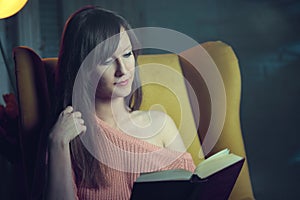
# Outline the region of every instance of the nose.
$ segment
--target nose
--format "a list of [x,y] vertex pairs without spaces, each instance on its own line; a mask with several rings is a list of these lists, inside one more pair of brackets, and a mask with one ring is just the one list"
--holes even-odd
[[127,69],[125,64],[122,59],[123,58],[117,58],[116,61],[117,68],[116,69],[115,75],[116,77],[120,77],[127,73],[128,73],[128,69]]

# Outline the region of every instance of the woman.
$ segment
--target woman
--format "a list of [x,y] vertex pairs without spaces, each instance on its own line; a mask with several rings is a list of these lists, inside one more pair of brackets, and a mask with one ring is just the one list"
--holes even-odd
[[[135,36],[130,30],[129,24],[121,17],[112,12],[95,7],[90,6],[79,10],[71,16],[66,24],[62,38],[58,63],[57,84],[57,95],[55,103],[53,126],[49,134],[48,151],[48,175],[45,198],[48,199],[129,199],[133,183],[141,172],[180,168],[194,170],[194,165],[189,154],[184,153],[185,149],[174,123],[166,114],[154,111],[148,112],[138,110],[141,102],[141,91],[139,84],[136,63],[137,49]],[[95,87],[93,85],[94,81],[98,81]]]

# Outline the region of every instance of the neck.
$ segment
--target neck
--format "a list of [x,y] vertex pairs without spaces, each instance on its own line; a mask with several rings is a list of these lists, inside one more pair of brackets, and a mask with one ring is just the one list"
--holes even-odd
[[95,106],[96,113],[97,117],[104,121],[113,127],[116,128],[118,127],[117,124],[128,116],[129,112],[125,104],[124,98],[116,98],[109,100],[110,101],[100,99],[96,99]]

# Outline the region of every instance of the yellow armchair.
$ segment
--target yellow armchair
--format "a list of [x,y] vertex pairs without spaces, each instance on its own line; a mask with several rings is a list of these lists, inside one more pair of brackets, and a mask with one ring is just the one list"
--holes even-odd
[[[211,106],[209,94],[202,77],[196,73],[194,67],[182,57],[172,54],[161,54],[157,55],[140,55],[137,62],[141,65],[140,72],[144,95],[141,109],[158,109],[167,112],[174,120],[179,129],[183,139],[196,164],[202,161],[204,155],[201,146],[201,142],[208,127],[210,116],[210,106]],[[53,94],[53,87],[54,73],[57,61],[57,58],[40,58],[32,49],[25,47],[15,47],[14,52],[15,68],[18,93],[18,100],[20,111],[20,119],[21,129],[20,134],[23,156],[24,173],[26,174],[26,187],[28,198],[30,198],[34,190],[38,190],[37,185],[33,186],[33,178],[34,170],[38,169],[36,161],[41,128],[51,108],[51,100],[50,98]],[[241,80],[238,61],[231,47],[221,42],[209,42],[202,44],[217,65],[223,79],[225,87],[227,99],[226,114],[225,123],[221,134],[211,153],[214,153],[224,148],[228,148],[234,153],[247,158],[244,147],[240,124],[240,118],[239,114],[241,89]],[[230,198],[235,200],[244,199],[254,199],[248,168],[247,159],[246,160],[232,192]],[[189,101],[190,91],[186,89],[185,81],[181,74],[183,74],[185,78],[191,85],[197,97],[199,103],[200,117],[198,121],[194,121],[193,111]],[[156,66],[162,65],[168,68],[152,67],[150,71],[146,66],[151,63],[155,63]],[[167,76],[168,72],[161,71],[161,69],[171,70],[176,76]],[[155,84],[151,84],[153,77],[156,78]],[[163,85],[171,86],[171,90]],[[150,83],[147,79],[151,76]],[[156,84],[163,80],[162,84]],[[195,125],[199,122],[199,128]]]
[[[211,118],[211,106],[210,94],[202,76],[197,71],[195,67],[183,57],[172,54],[161,54],[157,55],[146,55],[140,56],[138,61],[141,66],[141,79],[143,86],[144,99],[141,108],[146,110],[150,109],[154,105],[160,104],[161,107],[157,106],[152,109],[162,109],[170,115],[178,126],[183,139],[196,164],[200,163],[204,154],[202,151],[201,146],[209,125]],[[240,126],[240,107],[241,85],[241,79],[238,60],[234,52],[230,46],[220,41],[208,42],[201,44],[213,60],[217,67],[223,80],[226,94],[226,113],[224,125],[220,136],[217,142],[211,151],[205,157],[209,156],[225,148],[229,148],[231,152],[246,158],[245,162],[229,199],[254,199],[249,173],[246,154],[243,141],[242,132]],[[194,121],[193,110],[190,105],[189,98],[194,93],[195,93],[200,113],[199,121]],[[147,66],[147,64],[153,66],[148,70],[143,70],[143,65]],[[150,84],[146,80],[150,78],[151,81],[155,80],[155,83]],[[197,49],[189,51],[190,54],[197,53]],[[188,82],[191,86],[186,88],[184,82]],[[184,75],[184,77],[177,75],[176,72]],[[167,75],[167,71],[174,76]],[[195,124],[199,124],[198,129]],[[190,138],[195,138],[191,142]],[[168,69],[169,66],[173,71]],[[170,85],[171,88],[165,87]]]

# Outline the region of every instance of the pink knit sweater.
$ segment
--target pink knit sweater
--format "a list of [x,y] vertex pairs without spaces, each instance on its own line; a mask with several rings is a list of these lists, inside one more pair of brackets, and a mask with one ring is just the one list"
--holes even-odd
[[[74,186],[79,200],[126,200],[130,199],[131,192],[134,182],[140,174],[142,172],[146,172],[163,170],[174,169],[185,169],[194,172],[195,166],[190,155],[191,154],[172,151],[167,149],[156,146],[121,132],[112,128],[102,120],[98,120],[99,130],[100,134],[104,135],[111,145],[101,145],[105,147],[105,158],[113,161],[114,162],[105,163],[108,167],[107,174],[109,186],[107,187],[102,187],[98,189],[92,189]],[[129,153],[133,153],[135,156],[131,157]],[[126,163],[126,165],[120,165],[120,163]],[[118,146],[118,150],[114,149]],[[101,152],[103,152],[102,148]]]

